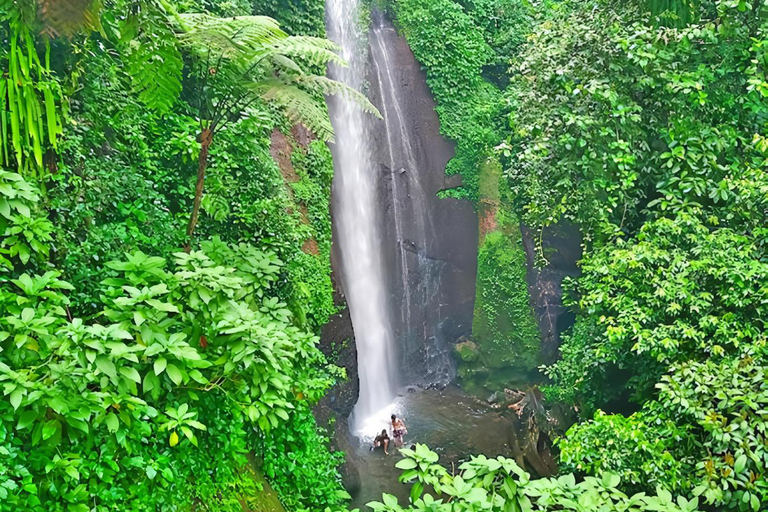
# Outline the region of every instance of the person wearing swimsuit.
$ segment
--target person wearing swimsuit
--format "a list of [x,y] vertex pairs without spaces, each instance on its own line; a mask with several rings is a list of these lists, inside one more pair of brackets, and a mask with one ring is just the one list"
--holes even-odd
[[406,427],[403,421],[394,414],[391,414],[391,426],[393,435],[393,439],[396,447],[401,447],[404,443],[403,438],[407,431]]
[[387,449],[390,440],[386,430],[382,430],[380,434],[375,437],[371,451],[372,451],[379,447],[383,447],[385,454],[389,455]]

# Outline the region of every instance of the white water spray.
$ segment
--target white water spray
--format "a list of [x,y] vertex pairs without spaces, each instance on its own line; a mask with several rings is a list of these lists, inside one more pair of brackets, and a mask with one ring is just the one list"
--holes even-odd
[[[358,357],[358,369],[360,384],[359,398],[351,417],[353,430],[360,433],[371,420],[377,421],[381,411],[386,411],[395,397],[396,367],[396,349],[392,334],[385,276],[376,193],[377,172],[371,164],[368,123],[376,120],[357,105],[343,98],[337,97],[330,102],[330,111],[335,133],[335,143],[333,147],[335,172],[333,186],[336,239],[340,247],[341,276],[354,330]],[[349,63],[349,67],[331,69],[332,76],[359,90],[364,85],[366,37],[358,28],[358,0],[326,0],[328,34],[341,47],[343,58]]]

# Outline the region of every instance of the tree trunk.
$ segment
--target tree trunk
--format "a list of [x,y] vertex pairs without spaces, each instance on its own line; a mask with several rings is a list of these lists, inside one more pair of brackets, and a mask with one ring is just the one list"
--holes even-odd
[[193,207],[186,234],[188,239],[187,246],[187,250],[190,249],[196,225],[198,221],[199,213],[201,205],[206,170],[210,145],[212,141],[212,131],[208,128],[204,128],[200,134],[201,146],[198,162],[198,166],[197,179]]

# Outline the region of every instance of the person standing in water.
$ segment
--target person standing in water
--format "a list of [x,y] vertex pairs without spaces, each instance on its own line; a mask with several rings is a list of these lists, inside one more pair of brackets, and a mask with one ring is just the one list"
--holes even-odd
[[397,448],[403,446],[404,442],[403,438],[407,431],[406,427],[403,421],[394,414],[391,414],[391,425],[394,443]]

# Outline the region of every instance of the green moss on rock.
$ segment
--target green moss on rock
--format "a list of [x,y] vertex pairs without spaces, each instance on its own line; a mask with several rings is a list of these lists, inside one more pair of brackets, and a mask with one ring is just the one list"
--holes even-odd
[[473,362],[478,360],[480,354],[478,346],[473,342],[468,340],[455,344],[455,352],[459,360],[465,362]]
[[507,386],[523,386],[535,379],[539,363],[540,335],[531,305],[526,278],[526,261],[519,224],[506,200],[508,193],[500,174],[500,167],[497,161],[489,159],[480,167],[481,215],[481,243],[479,249],[475,309],[472,332],[472,344],[476,349],[476,358],[469,360],[463,358],[458,345],[456,349],[460,363],[459,375],[464,385],[492,392]]

